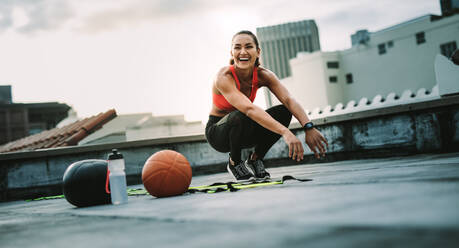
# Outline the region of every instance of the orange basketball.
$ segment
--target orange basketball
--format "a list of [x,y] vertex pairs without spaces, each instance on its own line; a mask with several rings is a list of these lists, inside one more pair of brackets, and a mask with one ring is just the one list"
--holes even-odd
[[182,194],[186,192],[191,182],[192,174],[191,166],[186,158],[181,154],[175,151],[169,150],[162,150],[149,157],[144,166],[142,172],[142,181],[146,190],[152,195],[158,197],[164,197],[178,195]]

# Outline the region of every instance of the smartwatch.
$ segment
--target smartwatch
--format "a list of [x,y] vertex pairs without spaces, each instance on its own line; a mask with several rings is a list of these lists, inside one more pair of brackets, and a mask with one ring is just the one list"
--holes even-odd
[[314,124],[311,122],[307,122],[309,123],[306,123],[303,127],[306,131],[311,129],[314,128]]

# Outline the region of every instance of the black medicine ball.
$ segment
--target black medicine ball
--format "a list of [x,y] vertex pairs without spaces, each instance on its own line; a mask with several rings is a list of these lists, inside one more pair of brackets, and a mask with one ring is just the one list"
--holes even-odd
[[104,160],[90,159],[92,160],[85,160],[76,162],[70,165],[66,170],[63,177],[63,192],[68,202],[78,207],[83,207],[111,203],[110,194],[106,192],[107,169],[108,163]]

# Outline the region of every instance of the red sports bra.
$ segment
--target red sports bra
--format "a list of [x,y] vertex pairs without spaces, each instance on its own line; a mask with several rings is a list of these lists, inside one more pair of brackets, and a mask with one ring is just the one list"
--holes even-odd
[[[222,95],[220,95],[213,93],[213,101],[214,105],[218,107],[220,109],[226,111],[232,111],[236,109],[226,100],[226,98]],[[252,103],[256,97],[256,93],[258,89],[258,84],[257,67],[255,67],[253,71],[253,76],[251,94],[249,98]],[[240,90],[240,83],[238,79],[233,65],[231,65],[230,68],[237,85],[238,90]]]

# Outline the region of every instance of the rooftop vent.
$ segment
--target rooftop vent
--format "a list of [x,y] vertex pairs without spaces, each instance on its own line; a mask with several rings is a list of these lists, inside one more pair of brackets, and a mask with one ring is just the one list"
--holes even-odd
[[12,102],[11,85],[0,85],[0,104],[11,104]]
[[459,13],[459,0],[440,0],[440,4],[442,15],[443,16],[450,16]]
[[355,34],[351,35],[351,38],[352,46],[356,46],[362,44],[366,44],[369,42],[370,38],[370,33],[366,29],[364,30],[358,30]]

